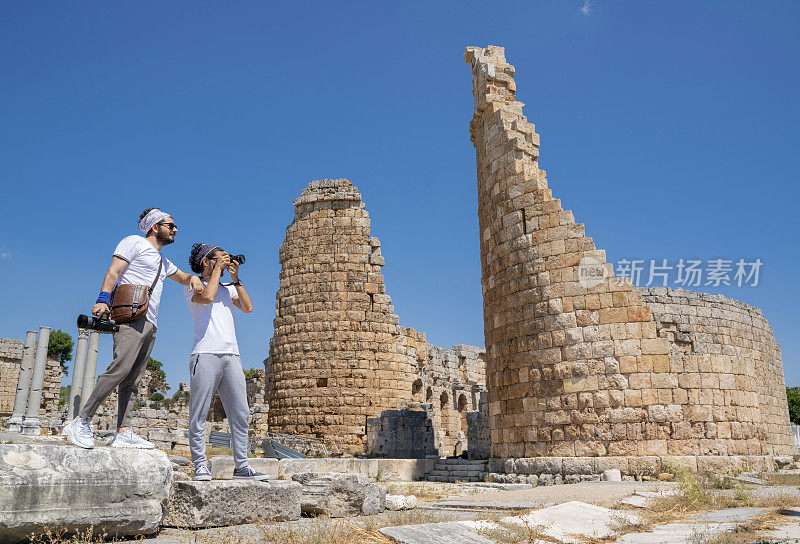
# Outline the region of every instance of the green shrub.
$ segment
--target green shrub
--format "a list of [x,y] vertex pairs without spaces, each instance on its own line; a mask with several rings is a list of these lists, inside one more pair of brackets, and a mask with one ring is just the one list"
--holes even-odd
[[61,364],[63,376],[67,376],[69,372],[66,362],[72,360],[72,352],[74,345],[73,341],[70,335],[58,329],[50,333],[48,345],[48,357],[58,360]]
[[800,387],[787,387],[786,392],[790,419],[792,423],[800,425]]

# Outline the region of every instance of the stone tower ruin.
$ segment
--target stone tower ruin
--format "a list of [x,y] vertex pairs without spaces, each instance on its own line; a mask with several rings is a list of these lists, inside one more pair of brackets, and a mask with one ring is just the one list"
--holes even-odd
[[[381,269],[385,264],[379,240],[371,235],[370,219],[358,190],[346,179],[312,181],[294,202],[295,216],[279,249],[280,283],[276,298],[275,331],[267,364],[268,425],[271,432],[312,436],[330,440],[351,451],[362,452],[370,445],[381,453],[405,451],[435,451],[444,456],[461,454],[468,446],[468,412],[478,419],[481,405],[485,399],[484,350],[461,344],[449,350],[427,344],[425,334],[401,326],[386,290]],[[416,435],[423,444],[398,444],[397,429],[418,426],[419,413],[406,420],[404,410],[411,407],[428,413],[421,419],[430,423],[429,436]],[[370,428],[375,436],[367,437]],[[483,441],[475,435],[473,442]]]
[[381,268],[384,264],[378,239],[370,237],[370,219],[357,189],[347,179],[314,181],[295,201],[295,219],[287,229],[285,240],[278,251],[281,268],[268,386],[269,426],[271,431],[334,438],[345,444],[358,445],[364,440],[365,418],[395,407],[411,395],[404,385],[410,381],[411,365],[398,351],[393,338],[399,322],[385,290]]
[[614,276],[604,254],[553,194],[539,165],[539,137],[516,99],[515,68],[506,61],[503,47],[468,47],[463,58],[471,65],[475,111],[469,127],[477,158],[478,204],[492,455],[499,457],[690,455],[735,456],[789,454],[792,450],[780,351],[760,310],[723,297],[662,289],[640,289]]

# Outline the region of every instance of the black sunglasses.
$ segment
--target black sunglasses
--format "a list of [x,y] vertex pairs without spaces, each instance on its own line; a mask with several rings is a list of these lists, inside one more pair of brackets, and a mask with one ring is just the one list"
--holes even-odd
[[156,225],[165,226],[171,229],[176,229],[178,228],[176,224],[172,222],[160,222]]

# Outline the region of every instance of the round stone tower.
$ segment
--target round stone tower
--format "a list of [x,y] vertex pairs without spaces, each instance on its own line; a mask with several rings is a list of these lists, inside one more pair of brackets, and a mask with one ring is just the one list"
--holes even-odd
[[490,426],[493,456],[505,458],[548,456],[755,456],[788,455],[792,449],[780,351],[760,310],[716,295],[634,288],[628,278],[615,278],[604,253],[551,191],[544,171],[538,167],[540,137],[523,114],[523,104],[516,100],[515,68],[507,62],[502,47],[467,47],[464,59],[471,66],[475,112],[469,127],[477,158],[478,203]]
[[398,345],[398,319],[385,288],[381,268],[384,264],[378,239],[370,236],[370,219],[357,189],[348,179],[312,181],[295,202],[295,217],[278,252],[281,266],[279,289],[276,296],[276,315],[267,372],[268,418],[270,432],[309,435],[332,440],[350,450],[359,451],[364,447],[366,418],[379,415],[384,410],[397,408],[402,402],[410,400],[411,364]]

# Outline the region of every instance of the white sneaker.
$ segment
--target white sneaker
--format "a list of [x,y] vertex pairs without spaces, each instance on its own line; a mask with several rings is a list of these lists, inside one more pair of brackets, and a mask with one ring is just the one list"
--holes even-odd
[[89,422],[79,417],[76,417],[63,428],[62,432],[67,438],[70,443],[85,449],[91,449],[95,447],[92,430]]
[[205,464],[202,464],[195,468],[193,479],[195,481],[212,481],[212,476],[209,470]]
[[110,447],[121,448],[152,449],[156,448],[154,444],[139,436],[131,430],[121,433],[117,432],[109,444]]

